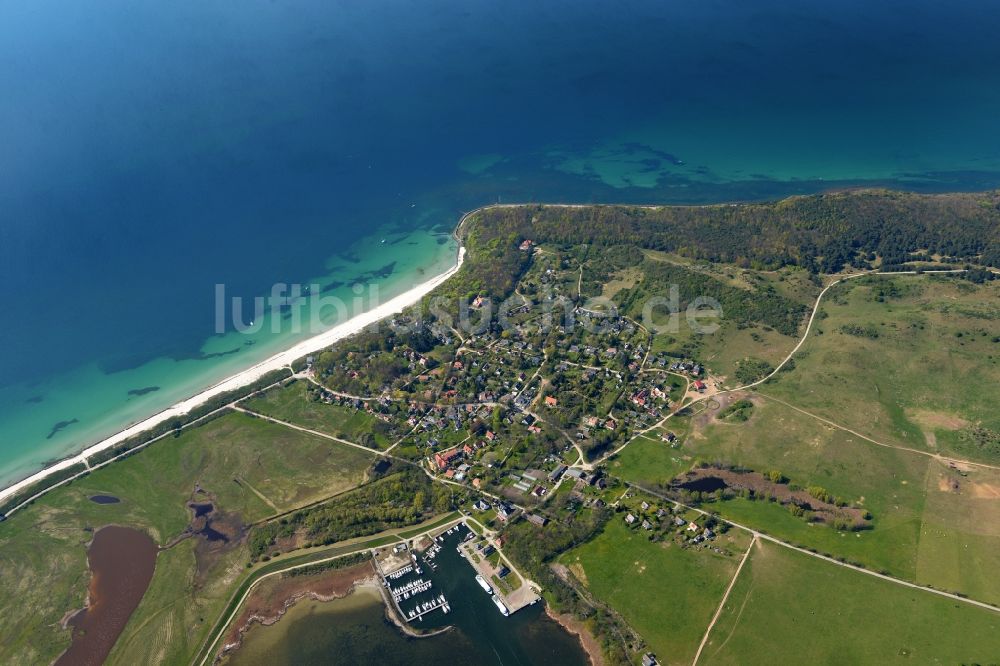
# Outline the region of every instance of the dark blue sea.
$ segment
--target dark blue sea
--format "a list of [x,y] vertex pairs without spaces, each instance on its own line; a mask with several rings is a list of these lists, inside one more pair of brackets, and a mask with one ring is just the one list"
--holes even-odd
[[438,0],[294,1],[0,0],[0,276],[5,298],[0,332],[0,481],[10,481],[150,414],[289,343],[296,331],[216,334],[215,285],[247,298],[268,293],[274,283],[321,281],[334,294],[357,282],[380,284],[393,294],[446,269],[455,259],[448,233],[463,210],[494,201],[709,202],[771,198],[850,185],[880,185],[928,191],[998,187],[1000,179],[1000,4],[980,1],[656,0]]

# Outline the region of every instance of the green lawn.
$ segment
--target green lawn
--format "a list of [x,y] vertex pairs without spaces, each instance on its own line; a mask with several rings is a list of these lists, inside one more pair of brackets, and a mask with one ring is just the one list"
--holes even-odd
[[[65,612],[83,607],[87,581],[86,547],[95,528],[111,523],[132,526],[149,532],[160,545],[179,535],[191,519],[186,506],[198,484],[214,498],[219,511],[238,513],[244,523],[257,520],[360,484],[374,455],[239,413],[232,413],[161,442],[50,493],[0,525],[0,635],[5,637],[5,653],[18,657],[12,663],[48,662],[68,645],[69,633],[57,627]],[[221,606],[248,559],[241,545],[209,562],[199,574],[191,538],[160,553],[152,583],[113,652],[113,660],[124,663],[183,662]],[[98,505],[87,498],[95,494],[111,494],[123,500],[119,504]]]
[[[692,466],[693,460],[689,452],[682,447],[675,448],[661,439],[658,431],[652,431],[650,434],[635,438],[625,449],[610,459],[607,464],[609,473],[627,481],[648,487],[666,484],[672,479]],[[667,427],[679,425],[675,418],[667,422]]]
[[689,664],[749,541],[746,533],[734,529],[718,539],[738,555],[725,556],[701,549],[683,549],[675,543],[651,543],[645,531],[628,529],[620,515],[616,515],[599,536],[587,543],[564,554],[559,561],[569,567],[597,598],[619,612],[631,626],[641,634],[662,664]]
[[338,405],[330,405],[312,400],[308,393],[308,382],[297,381],[289,385],[272,389],[261,396],[245,401],[241,406],[253,411],[367,446],[372,444],[381,449],[388,448],[393,443],[386,424],[374,416],[364,411]]
[[759,542],[737,581],[699,661],[704,664],[926,664],[995,663],[1000,652],[1000,613],[978,608],[929,593],[905,587],[835,565],[765,542]]

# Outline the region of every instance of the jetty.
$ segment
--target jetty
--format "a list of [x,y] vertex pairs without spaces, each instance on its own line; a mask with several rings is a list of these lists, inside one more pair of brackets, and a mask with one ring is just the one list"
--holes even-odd
[[474,570],[476,582],[491,599],[501,613],[505,616],[513,614],[525,607],[531,605],[540,599],[538,592],[532,585],[526,582],[497,548],[495,544],[483,538],[474,535],[472,539],[466,538],[459,543],[459,552]]
[[430,580],[425,581],[419,578],[397,588],[389,588],[393,597],[397,602],[401,599],[407,599],[430,590],[433,584]]
[[451,608],[443,593],[429,601],[418,604],[415,608],[407,612],[406,616],[408,621],[417,621],[421,620],[423,616],[440,608],[444,614],[450,613]]

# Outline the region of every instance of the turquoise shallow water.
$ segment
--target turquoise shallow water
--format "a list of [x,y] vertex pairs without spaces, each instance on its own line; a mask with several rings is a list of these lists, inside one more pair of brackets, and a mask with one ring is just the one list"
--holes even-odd
[[[850,185],[882,185],[933,191],[995,187],[1000,183],[1000,5],[970,0],[949,3],[792,0],[668,2],[658,0],[521,2],[375,0],[371,2],[156,2],[42,0],[0,5],[0,279],[6,298],[0,330],[0,482],[9,481],[249,365],[297,337],[292,331],[233,337],[215,335],[215,284],[247,299],[268,293],[275,282],[380,281],[385,291],[402,290],[452,262],[454,249],[439,243],[464,210],[493,201],[709,202],[768,198]],[[383,245],[382,237],[408,237],[418,245]],[[128,391],[160,387],[137,397]]]
[[[351,260],[332,261],[328,273],[302,280],[303,289],[320,287],[322,301],[332,303],[313,312],[307,291],[295,325],[290,318],[271,315],[271,309],[265,304],[264,317],[254,321],[250,304],[240,325],[255,324],[243,331],[235,330],[208,338],[195,356],[184,358],[156,357],[137,366],[110,373],[94,362],[47,379],[0,386],[0,404],[30,405],[31,409],[11,410],[1,425],[6,441],[30,444],[19,451],[14,447],[6,447],[2,479],[14,479],[34,471],[41,460],[58,458],[65,453],[97,441],[170,406],[306,338],[403,293],[418,282],[443,272],[454,265],[457,245],[448,233],[382,231],[385,235],[363,239],[348,249]],[[232,302],[226,301],[227,321],[232,321]]]

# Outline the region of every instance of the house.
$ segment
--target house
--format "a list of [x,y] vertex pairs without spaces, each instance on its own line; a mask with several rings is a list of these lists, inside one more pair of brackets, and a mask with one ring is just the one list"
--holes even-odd
[[666,442],[670,443],[676,440],[676,436],[673,432],[669,431],[661,436],[661,439]]
[[542,432],[540,427],[539,427],[535,425],[530,425],[527,429],[530,433],[534,434],[538,434]]
[[561,464],[550,473],[548,478],[552,482],[556,481],[564,474],[568,466]]
[[519,250],[523,251],[527,251],[531,250],[531,249],[534,244],[533,240],[528,239],[523,240],[519,246]]
[[446,470],[455,461],[459,459],[463,456],[463,451],[457,448],[442,452],[438,452],[434,454],[434,461],[440,471]]
[[497,516],[503,521],[508,520],[514,511],[514,507],[505,502],[501,501],[497,507]]
[[686,521],[682,518],[678,516],[674,520],[674,524],[679,527],[684,525]]
[[693,384],[695,389],[700,392],[703,392],[706,388],[706,386],[704,382],[700,380],[696,380]]
[[466,455],[470,456],[473,454],[474,450],[472,446],[470,444],[466,443],[463,447],[463,451]]
[[475,502],[473,506],[477,511],[484,512],[490,509],[490,505],[484,499],[480,499]]
[[544,527],[548,521],[546,517],[536,514],[529,514],[525,517],[528,521],[540,527]]
[[481,479],[477,477],[472,480],[472,484],[474,488],[479,489],[480,489],[482,483]]
[[647,520],[643,520],[642,524],[641,525],[643,529],[647,530],[651,530],[654,526]]
[[642,666],[657,666],[658,662],[656,661],[655,656],[651,653],[645,653],[642,657]]
[[635,523],[637,519],[636,518],[633,514],[629,513],[628,513],[625,518],[625,522],[630,525]]
[[545,404],[550,407],[554,407],[558,405],[558,401],[555,397],[551,396],[546,396],[544,400]]
[[690,522],[687,527],[687,531],[698,532],[699,528],[699,527],[696,523],[692,522]]
[[498,570],[496,575],[500,578],[504,578],[510,573],[510,569],[505,565],[504,565]]
[[648,502],[644,501],[641,503],[641,507],[644,512],[645,511],[649,509],[651,505]]

